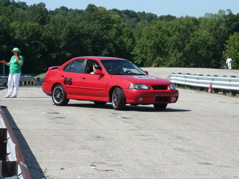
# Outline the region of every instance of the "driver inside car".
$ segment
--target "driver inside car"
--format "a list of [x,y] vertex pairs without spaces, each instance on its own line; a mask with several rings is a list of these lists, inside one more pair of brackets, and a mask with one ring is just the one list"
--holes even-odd
[[101,67],[96,63],[94,63],[92,67],[93,71],[89,73],[91,74],[95,74],[94,71],[97,70],[101,70]]

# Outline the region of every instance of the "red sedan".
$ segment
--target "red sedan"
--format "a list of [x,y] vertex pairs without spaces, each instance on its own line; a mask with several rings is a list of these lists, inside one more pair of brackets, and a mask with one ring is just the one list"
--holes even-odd
[[44,80],[42,87],[43,92],[52,97],[53,103],[60,106],[65,105],[69,102],[69,99],[73,99],[93,101],[97,105],[104,105],[108,102],[111,102],[114,109],[119,110],[124,108],[126,104],[137,105],[141,104],[142,105],[153,104],[156,110],[164,110],[167,106],[168,103],[174,103],[178,100],[179,93],[174,84],[167,80],[152,76],[149,75],[130,61],[121,58],[107,57],[91,57],[88,56],[84,57],[78,57],[71,59],[62,65],[58,66],[49,67]]

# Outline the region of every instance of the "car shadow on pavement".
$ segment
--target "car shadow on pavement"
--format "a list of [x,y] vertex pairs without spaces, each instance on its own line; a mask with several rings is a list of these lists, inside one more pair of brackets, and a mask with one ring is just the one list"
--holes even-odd
[[[125,109],[118,111],[130,111],[147,112],[188,112],[192,110],[185,109],[181,109],[171,108],[167,107],[164,111],[161,111],[155,110],[153,106],[151,105],[140,105],[136,106],[126,105]],[[94,104],[90,102],[88,103],[78,103],[70,104],[70,103],[66,106],[75,107],[90,108],[105,109],[109,109],[114,110],[111,103],[107,103],[106,105],[100,106]]]
[[138,107],[131,106],[127,106],[129,107],[125,109],[128,111],[132,111],[145,112],[188,112],[192,110],[182,109],[170,108],[168,107],[164,110],[163,111],[157,110],[155,110],[153,106],[136,106]]
[[11,115],[6,106],[2,106],[2,108],[9,122],[13,132],[14,132],[15,137],[16,137],[22,151],[24,158],[25,161],[28,167],[30,174],[32,177],[32,179],[42,179],[46,178],[44,174],[44,173],[40,167],[40,166],[30,148],[27,142],[21,132]]

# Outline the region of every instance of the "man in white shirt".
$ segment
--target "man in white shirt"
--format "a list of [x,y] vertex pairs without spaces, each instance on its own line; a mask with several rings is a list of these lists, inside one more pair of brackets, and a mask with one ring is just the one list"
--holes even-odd
[[231,69],[231,64],[232,60],[229,56],[226,61],[226,62],[228,69],[232,70]]

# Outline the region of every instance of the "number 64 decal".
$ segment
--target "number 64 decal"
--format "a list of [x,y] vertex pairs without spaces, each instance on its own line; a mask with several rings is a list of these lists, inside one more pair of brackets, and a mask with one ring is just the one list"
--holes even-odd
[[72,85],[72,78],[66,78],[65,76],[64,80],[64,84]]

